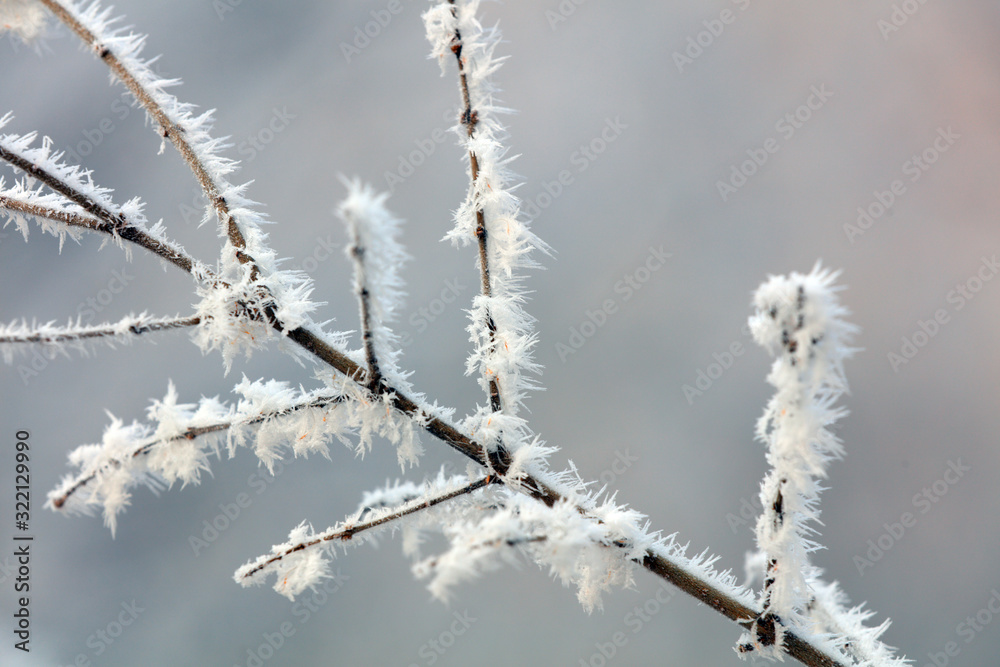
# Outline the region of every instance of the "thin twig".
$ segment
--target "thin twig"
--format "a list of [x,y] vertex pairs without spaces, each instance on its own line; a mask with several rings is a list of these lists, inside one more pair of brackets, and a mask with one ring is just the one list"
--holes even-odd
[[[56,344],[100,338],[112,338],[128,335],[137,336],[148,333],[197,326],[201,319],[195,315],[182,318],[163,318],[155,319],[130,316],[116,324],[110,323],[73,329],[58,330],[52,333],[31,332],[21,335],[0,335],[0,345],[24,343],[33,344]],[[126,329],[122,329],[121,323],[134,320]]]
[[68,225],[105,233],[115,238],[134,243],[191,274],[198,263],[178,245],[156,239],[129,221],[123,212],[116,214],[43,168],[0,146],[0,159],[19,169],[82,208],[91,216],[41,206],[9,197],[0,195],[0,208],[51,220]]
[[[168,438],[158,438],[137,447],[123,458],[128,459],[150,454],[159,447],[181,440],[192,440],[198,437],[228,430],[235,426],[254,425],[292,414],[301,410],[325,407],[338,404],[345,400],[342,395],[317,399],[281,410],[261,414],[246,421],[229,421],[198,427],[191,427],[179,434]],[[60,496],[51,500],[53,507],[60,510],[71,497],[99,476],[101,470],[120,467],[123,461],[119,459],[109,459],[101,469],[80,477]]]
[[[468,78],[462,54],[463,44],[460,30],[456,26],[452,49],[456,58],[463,104],[461,123],[465,126],[469,140],[473,137],[478,121],[478,111],[473,109],[468,83]],[[476,235],[478,242],[481,277],[481,294],[487,298],[492,295],[488,249],[488,232],[483,207],[476,205]],[[488,379],[488,393],[491,409],[495,413],[502,412],[503,406],[499,381],[494,373]],[[471,149],[469,153],[470,169],[470,189],[474,194],[479,174],[478,156]],[[486,324],[489,334],[491,351],[496,350],[496,325],[488,305],[486,311]],[[498,434],[496,450],[491,450],[490,461],[501,465],[506,452],[503,443],[502,434]],[[454,5],[454,0],[448,0],[452,6],[452,15],[457,17],[457,11]]]
[[358,221],[349,213],[345,213],[345,218],[349,220],[349,232],[351,236],[352,246],[348,249],[355,265],[355,279],[359,306],[362,335],[367,367],[367,388],[373,393],[377,393],[382,377],[376,352],[371,319],[370,294],[365,263],[366,248],[362,244]]
[[268,566],[292,554],[323,543],[337,540],[348,541],[355,535],[388,523],[433,507],[449,500],[474,492],[492,483],[501,483],[496,476],[487,476],[460,488],[414,504],[414,500],[403,504],[404,508],[368,522],[348,525],[342,528],[325,532],[306,542],[302,542],[275,555],[242,574],[242,579],[248,579]]

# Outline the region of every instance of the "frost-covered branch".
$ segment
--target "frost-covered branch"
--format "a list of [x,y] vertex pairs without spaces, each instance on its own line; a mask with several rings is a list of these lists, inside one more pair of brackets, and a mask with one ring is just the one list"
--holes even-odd
[[[326,573],[326,562],[320,551],[332,553],[334,545],[345,543],[358,536],[378,528],[395,527],[404,519],[421,512],[426,512],[444,503],[475,492],[497,481],[497,477],[486,476],[468,483],[466,476],[457,476],[447,480],[440,476],[436,480],[417,487],[411,484],[395,485],[378,494],[368,494],[354,516],[320,533],[312,533],[308,524],[302,523],[290,533],[288,542],[273,547],[271,554],[263,555],[240,568],[234,575],[235,580],[243,586],[260,585],[268,574],[276,574],[275,590],[291,599],[307,587],[314,586]],[[374,518],[364,521],[359,520],[367,513],[374,513]]]
[[362,337],[367,367],[367,384],[370,391],[378,393],[384,376],[389,385],[409,389],[408,383],[398,369],[399,339],[388,326],[395,318],[403,303],[403,282],[399,274],[399,267],[409,259],[398,239],[401,232],[401,221],[391,215],[384,205],[389,193],[377,193],[368,185],[362,186],[360,181],[344,181],[349,194],[338,208],[338,214],[345,223],[350,242],[346,249],[347,254],[354,264],[354,290],[359,303]]
[[[207,455],[217,453],[221,437],[225,436],[232,457],[236,447],[247,443],[250,429],[254,429],[256,453],[267,463],[277,459],[277,446],[290,440],[296,455],[318,452],[327,456],[324,440],[332,434],[343,438],[342,432],[338,433],[339,420],[329,419],[330,411],[346,399],[341,395],[297,394],[279,383],[262,384],[245,381],[235,388],[245,396],[237,407],[230,407],[214,398],[203,398],[197,406],[178,403],[176,390],[172,382],[163,401],[155,401],[147,412],[152,425],[135,422],[128,426],[115,417],[106,430],[101,444],[79,446],[70,456],[70,463],[81,468],[77,475],[68,475],[48,496],[48,507],[73,513],[90,514],[94,506],[102,505],[106,524],[114,531],[117,515],[129,502],[129,489],[142,484],[156,491],[179,480],[183,485],[200,482],[201,471],[209,471]],[[287,430],[295,435],[285,437],[278,432]]]
[[22,322],[13,322],[7,325],[0,325],[0,347],[5,363],[12,363],[14,352],[19,349],[23,352],[30,344],[48,346],[53,350],[52,354],[59,352],[65,353],[65,347],[71,347],[84,353],[88,351],[87,342],[101,340],[113,348],[116,343],[129,344],[133,338],[149,333],[198,326],[199,317],[154,318],[142,312],[138,315],[129,315],[114,323],[108,323],[92,326],[83,326],[79,321],[75,324],[71,322],[65,327],[56,326],[52,322],[41,324]]
[[[220,177],[234,169],[232,161],[219,157],[215,152],[224,145],[208,135],[213,112],[209,111],[197,117],[193,115],[193,106],[181,103],[165,90],[179,81],[161,79],[139,55],[146,38],[113,26],[116,20],[111,18],[111,8],[102,8],[96,1],[84,8],[81,2],[60,2],[56,0],[40,0],[57,18],[75,33],[129,91],[150,116],[164,140],[170,140],[194,174],[207,197],[233,247],[241,250],[248,246],[238,219],[246,212],[231,209],[232,203],[226,200],[228,188],[220,187]],[[249,257],[239,256],[240,263],[249,261]]]
[[[572,469],[553,474],[546,458],[554,450],[535,437],[519,412],[533,374],[534,321],[524,310],[523,270],[537,266],[528,253],[549,250],[520,219],[507,156],[492,77],[502,60],[493,56],[500,32],[479,25],[477,0],[442,1],[425,14],[426,31],[441,65],[456,58],[463,105],[456,128],[469,161],[470,187],[447,238],[458,244],[476,244],[482,288],[470,310],[472,350],[465,370],[478,374],[489,401],[460,423],[412,389],[397,365],[400,346],[387,325],[400,306],[401,284],[396,269],[405,255],[397,241],[398,223],[384,208],[384,196],[354,185],[340,211],[348,225],[361,321],[362,351],[347,351],[345,336],[325,333],[312,319],[311,282],[300,272],[282,271],[259,226],[267,221],[240,187],[226,181],[237,165],[220,154],[226,144],[210,137],[212,111],[199,115],[166,91],[178,81],[159,78],[139,55],[145,39],[117,26],[97,4],[40,0],[81,38],[143,106],[163,139],[172,141],[206,194],[224,241],[218,266],[212,272],[190,260],[157,229],[145,230],[138,199],[120,208],[78,168],[60,164],[47,139],[40,148],[30,148],[34,135],[9,139],[28,152],[0,156],[57,193],[50,196],[19,183],[17,193],[0,192],[0,203],[25,231],[24,215],[64,229],[90,228],[150,249],[195,276],[200,302],[188,322],[202,351],[220,350],[228,373],[235,353],[254,350],[275,337],[296,355],[311,354],[328,367],[318,368],[319,389],[293,389],[283,382],[242,380],[234,389],[241,397],[235,406],[204,397],[198,404],[180,404],[174,386],[148,410],[147,423],[112,421],[101,444],[79,447],[70,458],[80,469],[49,495],[51,508],[86,512],[101,504],[111,530],[133,487],[143,482],[155,490],[174,482],[197,483],[224,439],[231,457],[238,446],[249,446],[269,469],[284,453],[328,455],[327,442],[334,436],[363,454],[378,435],[395,443],[402,466],[417,461],[420,430],[435,436],[484,468],[486,472],[381,490],[346,521],[318,535],[305,522],[292,531],[288,542],[236,572],[240,583],[259,582],[273,572],[279,592],[291,596],[322,580],[335,545],[365,541],[379,529],[411,525],[419,529],[403,543],[436,596],[445,598],[453,585],[490,570],[518,552],[547,568],[564,583],[575,585],[585,609],[599,608],[602,593],[614,585],[631,585],[637,566],[650,571],[749,630],[747,644],[824,667],[892,665],[891,652],[877,641],[881,628],[864,628],[867,611],[843,609],[843,596],[818,581],[818,571],[808,565],[805,521],[816,518],[815,498],[825,459],[837,454],[839,443],[822,429],[842,413],[833,406],[842,376],[836,355],[816,361],[831,346],[840,349],[835,330],[813,327],[812,294],[803,289],[780,318],[769,296],[758,319],[784,323],[766,339],[785,351],[791,370],[778,381],[810,390],[774,400],[758,431],[771,444],[770,460],[775,469],[763,491],[772,512],[762,520],[769,579],[759,600],[705,552],[691,558],[675,539],[650,530],[646,516],[590,488]],[[434,557],[417,559],[420,529],[443,531],[449,548]],[[804,444],[786,436],[802,425],[791,420],[809,404],[820,427]],[[64,344],[104,335],[72,326],[47,332]],[[827,289],[832,276],[814,271],[812,281]],[[106,335],[125,335],[118,324],[105,327]]]
[[490,402],[464,421],[464,427],[484,439],[494,469],[503,470],[505,457],[531,439],[531,430],[517,413],[527,391],[536,387],[524,374],[540,371],[530,356],[536,341],[532,318],[521,308],[525,298],[519,271],[538,267],[528,254],[532,249],[549,250],[519,218],[519,202],[509,189],[513,177],[503,143],[508,134],[495,116],[508,110],[496,106],[493,96],[498,90],[491,77],[504,60],[493,56],[501,35],[497,29],[484,29],[477,19],[478,1],[466,2],[440,2],[423,16],[433,56],[438,58],[444,75],[447,60],[454,56],[458,70],[462,106],[455,129],[465,147],[469,163],[470,184],[467,196],[455,215],[455,227],[445,236],[457,245],[477,244],[482,293],[474,299],[469,328],[473,349],[466,366],[467,374],[477,372]]
[[831,634],[834,644],[844,648],[857,642],[830,632],[861,623],[839,622],[841,596],[830,593],[820,597],[820,572],[810,562],[808,554],[821,547],[811,539],[819,518],[819,481],[826,477],[826,463],[844,454],[840,441],[827,428],[847,412],[834,404],[847,389],[842,363],[853,351],[848,342],[857,329],[842,318],[847,314],[837,299],[836,274],[816,266],[811,273],[772,277],[758,289],[753,300],[757,311],[749,322],[755,340],[777,357],[767,380],[777,388],[757,426],[757,437],[768,446],[767,461],[773,466],[760,487],[764,512],[757,523],[757,542],[762,554],[756,561],[763,584],[760,600],[761,612],[739,642],[738,650],[743,653],[754,651],[769,657],[779,657],[790,627]]

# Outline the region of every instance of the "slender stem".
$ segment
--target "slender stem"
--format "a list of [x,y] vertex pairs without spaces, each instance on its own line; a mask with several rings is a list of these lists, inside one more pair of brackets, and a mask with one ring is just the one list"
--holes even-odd
[[360,315],[363,343],[366,357],[367,371],[367,387],[372,393],[377,393],[382,377],[375,348],[374,336],[371,320],[370,298],[365,261],[366,249],[361,243],[359,224],[351,215],[347,214],[352,242],[349,252],[355,263],[355,278]]
[[[452,48],[457,62],[463,106],[461,121],[466,128],[467,136],[472,139],[478,122],[478,113],[472,106],[465,63],[462,57],[463,44],[460,30],[456,27]],[[481,292],[483,296],[490,297],[492,292],[488,251],[488,234],[484,211],[481,206],[476,206],[476,230],[479,252],[479,261],[481,272]],[[502,412],[502,401],[499,383],[495,375],[488,378],[488,392],[491,408],[494,413]],[[469,153],[470,167],[470,187],[474,193],[479,173],[478,157],[470,149]],[[489,332],[491,351],[496,349],[496,325],[491,313],[487,308],[486,325]],[[454,0],[450,0],[453,16],[457,16]],[[498,437],[499,447],[503,451],[502,437]]]
[[34,332],[23,335],[14,335],[0,336],[0,344],[31,343],[49,344],[100,338],[114,338],[125,333],[138,336],[147,333],[196,326],[200,323],[200,318],[196,316],[190,316],[185,318],[172,318],[153,320],[144,320],[136,318],[136,322],[130,325],[126,332],[121,332],[116,324],[106,324],[90,327],[85,327],[74,330],[68,329],[52,333],[44,333]]
[[242,579],[247,579],[274,563],[280,561],[285,557],[292,554],[323,543],[337,540],[348,541],[355,535],[427,509],[458,497],[472,493],[492,483],[500,483],[495,476],[487,476],[457,489],[400,509],[382,517],[368,522],[348,525],[342,528],[325,532],[308,541],[302,542],[275,555],[242,574]]

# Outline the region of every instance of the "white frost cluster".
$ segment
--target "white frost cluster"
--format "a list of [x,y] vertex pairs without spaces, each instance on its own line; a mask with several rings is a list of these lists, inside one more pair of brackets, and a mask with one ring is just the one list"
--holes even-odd
[[[460,118],[454,128],[467,152],[466,161],[476,160],[479,175],[471,184],[466,198],[455,214],[455,226],[445,237],[457,245],[477,244],[478,212],[482,212],[486,228],[489,293],[477,296],[470,311],[470,337],[473,347],[466,369],[469,374],[479,372],[482,388],[488,392],[490,380],[497,379],[502,402],[501,414],[494,413],[491,407],[483,406],[465,421],[464,428],[492,446],[500,436],[507,451],[516,451],[532,434],[518,412],[527,391],[537,387],[526,374],[537,373],[541,368],[532,360],[531,351],[537,341],[534,331],[534,320],[522,307],[525,297],[521,271],[539,266],[529,255],[534,248],[548,253],[548,248],[519,217],[519,199],[512,194],[514,176],[508,167],[510,161],[503,143],[508,134],[495,116],[508,110],[498,106],[493,96],[498,91],[491,78],[504,59],[494,57],[494,49],[501,39],[497,28],[484,29],[476,17],[479,0],[460,0],[454,4],[440,3],[424,14],[428,40],[432,46],[431,56],[439,59],[444,74],[446,62],[460,54],[467,87],[472,118]],[[487,324],[491,319],[496,328],[492,333]]]
[[[572,469],[563,473],[540,475],[548,486],[557,490],[564,499],[549,507],[506,486],[490,486],[442,500],[477,477],[477,473],[447,477],[442,473],[421,485],[397,482],[366,494],[356,513],[321,533],[302,532],[302,526],[297,527],[287,542],[241,567],[234,576],[242,585],[259,585],[271,575],[276,575],[275,591],[293,597],[292,589],[300,590],[318,584],[328,567],[309,552],[321,552],[324,560],[336,556],[336,547],[356,546],[372,540],[382,531],[402,529],[404,553],[414,559],[414,575],[429,579],[429,589],[435,597],[448,601],[455,586],[495,570],[505,564],[519,565],[522,556],[548,570],[551,576],[577,588],[577,598],[588,612],[601,608],[602,595],[615,586],[632,587],[635,568],[650,553],[667,560],[689,576],[697,578],[750,608],[755,604],[753,594],[739,585],[731,572],[714,570],[716,559],[705,552],[693,557],[685,556],[686,546],[677,544],[673,538],[649,532],[645,515],[589,491]],[[448,541],[448,549],[437,555],[423,556],[420,549],[429,533],[441,533]],[[308,557],[309,567],[303,568],[297,564]],[[308,570],[314,579],[302,579]]]
[[838,303],[834,282],[837,275],[816,266],[811,273],[772,277],[758,289],[753,300],[757,311],[749,323],[755,340],[776,357],[767,381],[777,389],[757,424],[757,437],[768,446],[767,461],[773,467],[762,483],[761,502],[765,510],[757,524],[757,545],[769,558],[767,580],[774,580],[765,589],[764,609],[793,624],[813,596],[806,580],[810,568],[808,553],[819,547],[808,536],[815,533],[814,523],[818,521],[820,480],[826,477],[826,463],[843,455],[843,446],[828,427],[847,412],[834,404],[848,387],[843,374],[843,360],[853,352],[848,343],[856,329],[843,319],[847,311]]
[[37,37],[43,32],[48,18],[46,8],[37,0],[0,0],[0,35],[8,31],[27,42]]
[[[36,146],[37,132],[31,132],[25,135],[11,134],[0,135],[0,148],[43,170],[115,217],[123,219],[130,226],[145,233],[158,242],[180,254],[186,254],[183,248],[167,239],[162,222],[148,227],[144,212],[145,203],[135,197],[118,206],[111,198],[112,190],[94,184],[91,171],[63,162],[63,152],[54,151],[51,138],[46,137]],[[93,215],[77,204],[56,193],[47,193],[29,177],[25,176],[7,189],[0,178],[0,201],[7,199],[18,201],[63,213],[94,219]],[[42,230],[59,238],[61,251],[66,235],[78,242],[82,229],[45,218],[35,217]],[[29,233],[28,215],[5,207],[6,221],[4,226],[12,222],[27,241]],[[111,240],[126,252],[126,257],[131,258],[131,246],[125,243],[116,235],[106,237],[105,243]],[[0,120],[0,130],[14,118],[8,112]]]

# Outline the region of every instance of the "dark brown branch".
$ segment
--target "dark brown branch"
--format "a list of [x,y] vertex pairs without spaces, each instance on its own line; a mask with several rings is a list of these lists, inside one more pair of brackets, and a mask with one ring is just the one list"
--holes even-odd
[[359,223],[349,214],[345,214],[345,219],[349,220],[349,231],[352,242],[349,252],[355,263],[355,277],[360,316],[363,343],[365,352],[367,368],[367,388],[373,393],[377,393],[382,379],[375,347],[371,318],[370,297],[367,281],[367,274],[365,262],[366,248],[361,245],[360,232],[358,227]]
[[134,225],[121,213],[115,214],[41,167],[0,146],[0,159],[19,169],[79,206],[91,216],[48,208],[0,195],[0,208],[51,220],[75,227],[106,233],[115,238],[134,243],[191,274],[196,262],[178,246],[154,238]]
[[[452,51],[456,56],[463,106],[461,121],[466,128],[467,136],[471,139],[475,132],[478,121],[478,112],[473,108],[468,83],[468,78],[462,54],[463,44],[460,31],[456,28],[453,40]],[[488,252],[488,233],[484,212],[481,206],[476,206],[476,230],[479,252],[479,261],[481,272],[481,292],[483,296],[490,297],[492,293]],[[491,409],[494,413],[501,412],[503,408],[500,388],[498,380],[495,375],[488,379],[488,392]],[[479,173],[478,157],[471,149],[469,153],[470,167],[470,187],[474,193]],[[491,313],[487,308],[486,325],[489,332],[491,349],[496,349],[496,326]],[[503,453],[502,437],[498,437],[498,451]],[[450,0],[453,16],[457,16],[454,0]]]

